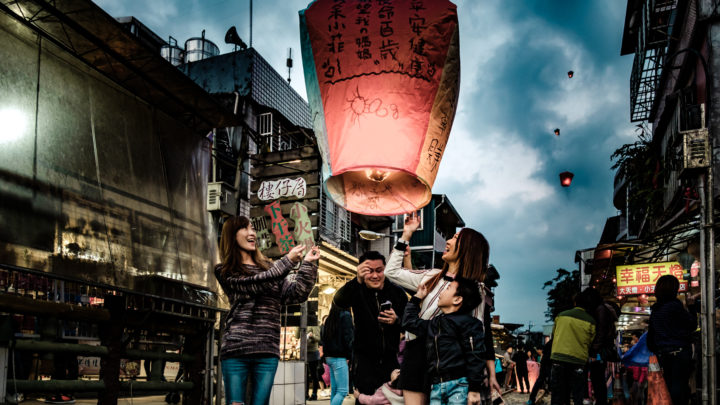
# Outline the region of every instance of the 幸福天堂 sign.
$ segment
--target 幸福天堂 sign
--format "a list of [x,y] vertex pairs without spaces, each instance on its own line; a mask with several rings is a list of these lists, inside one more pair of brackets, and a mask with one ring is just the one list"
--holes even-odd
[[684,271],[681,265],[677,262],[664,262],[660,263],[651,263],[630,265],[616,266],[617,295],[630,295],[653,294],[656,282],[662,275],[672,275],[679,279],[680,285],[680,291],[687,291],[687,281],[683,280]]

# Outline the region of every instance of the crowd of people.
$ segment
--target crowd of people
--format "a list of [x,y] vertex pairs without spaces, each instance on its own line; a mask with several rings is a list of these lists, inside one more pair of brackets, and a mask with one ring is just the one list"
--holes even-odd
[[[308,368],[312,391],[308,399],[316,399],[321,373],[329,375],[331,405],[340,405],[350,393],[359,404],[491,404],[493,398],[512,389],[528,395],[527,404],[534,404],[542,390],[550,392],[552,405],[579,404],[591,397],[595,404],[605,405],[614,392],[608,390],[608,376],[624,378],[631,374],[636,383],[643,384],[642,366],[618,367],[620,357],[615,325],[621,311],[615,303],[605,302],[593,287],[576,294],[574,307],[561,312],[554,320],[553,334],[539,351],[530,346],[508,347],[503,356],[496,356],[490,325],[494,302],[491,290],[499,276],[489,262],[489,244],[481,233],[466,227],[446,241],[441,269],[417,270],[408,262],[408,243],[421,222],[417,215],[408,215],[401,235],[387,260],[380,252],[367,251],[358,259],[357,276],[337,290],[330,311],[320,328],[320,337],[308,334]],[[255,246],[255,232],[247,217],[234,217],[224,224],[221,241],[222,261],[214,271],[232,306],[223,330],[220,352],[227,405],[243,404],[249,396],[254,404],[268,404],[279,357],[280,306],[306,301],[317,279],[318,248],[295,247],[281,259],[271,263]],[[688,380],[692,367],[692,335],[696,328],[696,307],[690,298],[686,309],[677,297],[679,284],[675,276],[662,276],[655,287],[657,302],[652,308],[646,346],[657,355],[674,405],[687,404],[690,396]],[[533,387],[528,375],[528,360],[541,362]],[[249,375],[253,375],[250,393],[245,393]],[[288,276],[292,267],[299,268],[295,274]]]

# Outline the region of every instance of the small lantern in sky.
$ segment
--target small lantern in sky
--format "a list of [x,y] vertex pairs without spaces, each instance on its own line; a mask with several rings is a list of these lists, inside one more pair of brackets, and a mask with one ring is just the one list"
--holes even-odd
[[560,130],[561,129],[557,128],[554,131],[555,135],[558,136],[560,135]]
[[459,31],[456,5],[449,1],[385,0],[381,2],[314,0],[300,15],[301,46],[307,93],[319,150],[323,161],[322,170],[325,191],[336,203],[350,211],[368,215],[395,215],[414,211],[426,205],[431,199],[432,189],[449,136],[455,114],[459,91]]
[[574,174],[568,171],[566,171],[559,174],[561,186],[564,187],[568,187],[570,186],[574,176]]
[[574,72],[571,70],[567,72],[568,78],[572,78],[574,76]]

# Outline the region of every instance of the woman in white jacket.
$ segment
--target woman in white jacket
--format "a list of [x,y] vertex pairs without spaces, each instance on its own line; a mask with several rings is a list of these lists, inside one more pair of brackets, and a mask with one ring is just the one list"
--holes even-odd
[[[464,228],[447,241],[442,258],[445,263],[442,269],[420,270],[404,269],[402,265],[405,251],[412,234],[418,229],[420,222],[417,215],[413,214],[406,217],[403,232],[388,260],[385,270],[385,276],[394,283],[415,293],[422,283],[428,287],[429,293],[422,303],[420,313],[422,319],[431,319],[441,312],[437,305],[438,295],[458,276],[477,281],[483,298],[482,303],[473,311],[473,315],[482,321],[485,328],[486,363],[488,373],[483,396],[484,403],[489,401],[492,388],[500,392],[500,387],[495,378],[494,353],[492,334],[490,328],[491,319],[490,314],[493,310],[492,293],[483,283],[488,268],[489,258],[489,244],[482,234],[470,228]],[[401,366],[400,385],[407,405],[423,405],[428,403],[427,395],[429,384],[426,377],[427,366],[424,344],[412,334],[406,333],[406,343],[404,359]]]

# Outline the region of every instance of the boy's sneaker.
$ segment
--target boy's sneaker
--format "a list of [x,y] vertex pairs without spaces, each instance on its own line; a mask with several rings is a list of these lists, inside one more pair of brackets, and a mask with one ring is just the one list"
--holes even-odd
[[45,399],[45,403],[58,404],[74,404],[75,402],[74,398],[72,396],[62,395],[56,395]]

